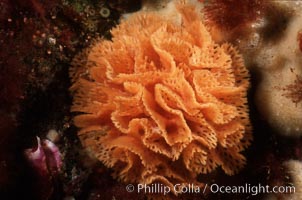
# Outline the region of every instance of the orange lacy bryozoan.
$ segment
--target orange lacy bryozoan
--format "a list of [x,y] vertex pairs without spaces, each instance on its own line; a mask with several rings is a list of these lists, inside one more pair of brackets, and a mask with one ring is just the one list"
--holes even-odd
[[152,12],[142,12],[135,14],[112,30],[112,40],[102,40],[96,43],[83,54],[76,57],[70,73],[73,83],[71,90],[74,96],[72,111],[78,113],[74,120],[76,126],[80,128],[79,136],[84,146],[89,149],[97,158],[114,171],[114,177],[124,182],[151,184],[156,182],[171,186],[177,183],[193,183],[199,173],[209,173],[219,166],[228,174],[232,175],[242,168],[246,161],[241,152],[249,145],[252,138],[251,133],[246,95],[249,84],[249,74],[243,63],[242,57],[232,45],[228,44],[219,45],[214,42],[202,22],[199,14],[192,5],[176,4],[177,16],[170,17]]

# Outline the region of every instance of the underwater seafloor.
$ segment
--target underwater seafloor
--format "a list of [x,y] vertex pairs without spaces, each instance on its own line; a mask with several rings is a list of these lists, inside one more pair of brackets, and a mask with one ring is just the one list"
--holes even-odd
[[[78,129],[73,123],[74,114],[70,110],[73,99],[69,89],[71,85],[69,72],[73,58],[99,38],[111,39],[110,30],[119,24],[119,19],[126,14],[144,10],[156,10],[163,9],[168,1],[124,0],[0,0],[0,181],[0,199],[10,199],[73,200],[107,200],[148,199],[143,193],[127,192],[126,187],[128,183],[123,183],[112,178],[112,169],[108,169],[85,150],[77,136]],[[211,192],[186,194],[168,197],[174,199],[258,199],[302,199],[301,183],[302,177],[302,24],[301,1],[239,0],[202,0],[193,2],[202,8],[199,12],[207,12],[208,26],[214,25],[217,43],[228,42],[238,47],[250,75],[250,85],[247,96],[253,139],[249,147],[244,150],[243,154],[246,158],[246,165],[235,175],[226,175],[220,167],[212,172],[199,175],[197,179],[204,183],[226,186],[281,186],[295,186],[295,193],[280,191],[275,193],[261,192],[255,195],[254,191],[244,192]]]

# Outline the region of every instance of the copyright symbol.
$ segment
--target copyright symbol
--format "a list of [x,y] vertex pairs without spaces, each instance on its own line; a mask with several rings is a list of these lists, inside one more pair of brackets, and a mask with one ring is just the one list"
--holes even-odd
[[135,189],[134,185],[130,184],[129,183],[126,187],[127,192],[133,192]]

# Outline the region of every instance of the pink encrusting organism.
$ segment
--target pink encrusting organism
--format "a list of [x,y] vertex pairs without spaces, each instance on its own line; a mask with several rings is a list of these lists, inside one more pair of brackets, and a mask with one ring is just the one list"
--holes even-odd
[[37,146],[32,148],[24,150],[24,154],[26,159],[33,170],[33,175],[34,175],[39,188],[35,195],[39,199],[49,199],[52,194],[53,194],[55,189],[55,185],[62,167],[62,156],[58,147],[54,143],[47,139],[42,140],[37,136]]
[[30,163],[41,175],[45,175],[45,176],[49,175],[53,175],[59,172],[62,166],[62,161],[60,152],[57,146],[49,140],[45,139],[41,141],[41,140],[38,136],[37,139],[37,146],[33,148],[25,150],[25,156]]

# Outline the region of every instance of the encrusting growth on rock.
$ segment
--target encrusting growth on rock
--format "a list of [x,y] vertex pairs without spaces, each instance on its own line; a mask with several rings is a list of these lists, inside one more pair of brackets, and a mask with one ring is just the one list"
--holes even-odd
[[240,26],[244,26],[256,20],[262,15],[269,1],[257,0],[244,0],[240,1],[232,0],[212,0],[206,4],[204,9],[206,17],[207,22],[214,23],[218,26],[225,30],[231,30],[236,28]]
[[248,147],[252,139],[246,95],[249,84],[249,75],[241,56],[233,46],[227,43],[220,45],[216,44],[202,22],[201,17],[193,5],[182,3],[175,3],[173,17],[160,15],[155,12],[140,12],[131,16],[111,31],[113,40],[102,40],[95,43],[89,50],[75,58],[73,67],[70,72],[73,83],[71,90],[74,97],[72,111],[78,113],[74,120],[76,126],[80,128],[79,136],[83,145],[92,151],[99,160],[114,171],[114,177],[124,182],[141,183],[149,184],[154,183],[162,183],[171,187],[177,183],[191,183],[196,182],[196,176],[201,173],[209,173],[219,166],[229,175],[236,173],[245,165],[247,159],[240,153]]
[[302,101],[302,77],[301,77],[297,75],[296,78],[296,79],[293,84],[290,84],[281,89],[283,89],[285,93],[283,95],[288,98],[292,100],[292,102],[297,104],[298,103]]
[[263,17],[266,11],[271,5],[269,0],[216,0],[212,0],[205,3],[203,11],[205,19],[205,22],[208,26],[212,36],[218,40],[230,39],[242,34],[245,32],[251,33],[251,25]]

